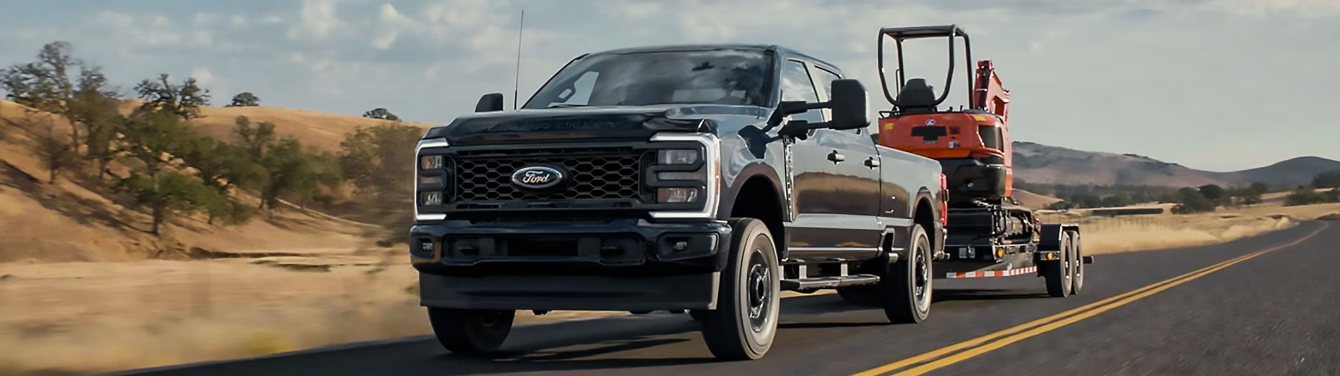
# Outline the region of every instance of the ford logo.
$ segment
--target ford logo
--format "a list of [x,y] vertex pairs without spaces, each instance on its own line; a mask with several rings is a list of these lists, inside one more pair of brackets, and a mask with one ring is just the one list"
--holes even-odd
[[521,188],[531,190],[544,190],[556,187],[563,182],[566,177],[563,171],[557,168],[548,166],[526,166],[515,171],[511,176],[511,180],[513,184]]

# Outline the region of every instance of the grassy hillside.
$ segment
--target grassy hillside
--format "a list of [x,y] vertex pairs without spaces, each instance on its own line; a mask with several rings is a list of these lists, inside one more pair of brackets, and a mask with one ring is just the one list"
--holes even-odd
[[[119,261],[149,258],[176,259],[203,257],[209,252],[283,249],[287,251],[331,247],[339,248],[356,247],[369,242],[361,237],[368,226],[309,211],[280,210],[271,218],[261,217],[239,226],[209,224],[198,216],[177,217],[168,223],[161,239],[147,233],[149,218],[142,208],[124,205],[83,173],[64,172],[50,185],[47,171],[37,156],[37,143],[49,123],[58,132],[68,132],[69,124],[8,101],[0,101],[0,258],[0,262],[27,261]],[[269,113],[275,109],[230,109],[206,109],[210,118],[201,122],[202,131],[223,133],[225,120],[230,126],[232,114],[250,114],[293,125],[282,131],[324,145],[338,145],[340,135],[330,133],[360,120],[336,115],[314,114],[308,119],[305,112],[282,110],[276,116]],[[259,203],[252,197],[242,197],[246,202]],[[125,169],[114,165],[112,170]]]
[[1215,184],[1225,186],[1259,181],[1271,185],[1295,186],[1309,183],[1314,176],[1323,172],[1340,170],[1340,161],[1308,156],[1291,159],[1263,167],[1235,172],[1214,172],[1193,169],[1176,163],[1165,162],[1139,155],[1084,151],[1027,142],[1015,141],[1014,146],[1014,176],[1032,183],[1114,185],[1142,185],[1182,187]]

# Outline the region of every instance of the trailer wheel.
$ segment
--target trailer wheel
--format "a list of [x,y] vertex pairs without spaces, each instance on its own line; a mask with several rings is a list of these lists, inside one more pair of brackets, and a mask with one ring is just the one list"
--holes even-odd
[[1044,270],[1044,276],[1049,296],[1063,298],[1072,295],[1073,279],[1072,259],[1074,254],[1071,236],[1063,235],[1060,253],[1061,260],[1053,261],[1046,261],[1042,266]]
[[780,300],[780,283],[779,262],[772,235],[762,221],[751,218],[732,218],[729,222],[732,229],[731,246],[728,250],[730,256],[719,285],[719,300],[717,309],[702,312],[702,334],[709,349],[716,358],[724,360],[754,360],[762,358],[770,348],[775,337],[778,324]]
[[430,325],[439,343],[449,351],[456,354],[469,355],[492,352],[497,350],[509,335],[515,318],[515,311],[453,309],[429,307],[428,312]]
[[890,264],[878,284],[880,297],[887,319],[893,323],[920,323],[928,318],[931,304],[933,287],[931,246],[927,234],[920,224],[913,224],[906,259]]
[[1070,239],[1071,249],[1073,250],[1071,259],[1072,271],[1072,282],[1071,295],[1078,295],[1082,291],[1084,282],[1084,267],[1082,247],[1082,243],[1080,240],[1080,233],[1077,231],[1070,231],[1068,234]]

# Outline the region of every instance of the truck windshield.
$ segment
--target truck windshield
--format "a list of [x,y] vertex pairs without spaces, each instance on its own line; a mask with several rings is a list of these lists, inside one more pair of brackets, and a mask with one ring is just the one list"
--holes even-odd
[[571,64],[560,71],[525,104],[524,109],[591,106],[627,106],[669,104],[711,104],[767,106],[770,91],[766,84],[772,58],[759,51],[721,49],[723,50],[669,51],[592,55]]

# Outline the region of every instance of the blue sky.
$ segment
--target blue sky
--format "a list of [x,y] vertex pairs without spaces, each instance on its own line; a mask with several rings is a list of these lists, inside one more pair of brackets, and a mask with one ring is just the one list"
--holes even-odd
[[[993,58],[1013,99],[1011,123],[1016,139],[1079,149],[1140,154],[1197,168],[1220,170],[1250,168],[1305,154],[1340,159],[1340,123],[1321,113],[1340,100],[1332,86],[1340,82],[1340,2],[1329,0],[949,0],[916,1],[858,0],[767,1],[757,0],[490,0],[378,1],[361,0],[253,1],[83,0],[37,1],[4,0],[0,8],[0,65],[29,61],[44,43],[56,40],[72,41],[77,56],[98,63],[123,88],[159,73],[195,77],[213,91],[217,106],[241,90],[255,92],[265,105],[356,115],[383,106],[408,120],[439,124],[470,110],[481,93],[503,92],[511,103],[519,10],[527,10],[520,86],[522,101],[556,69],[583,52],[647,44],[741,42],[784,44],[837,64],[871,90],[872,107],[888,107],[879,92],[874,49],[879,27],[957,23],[973,35],[974,59]],[[926,77],[937,88],[943,84],[943,45],[922,43],[909,75]],[[961,104],[961,87],[949,97]]]

